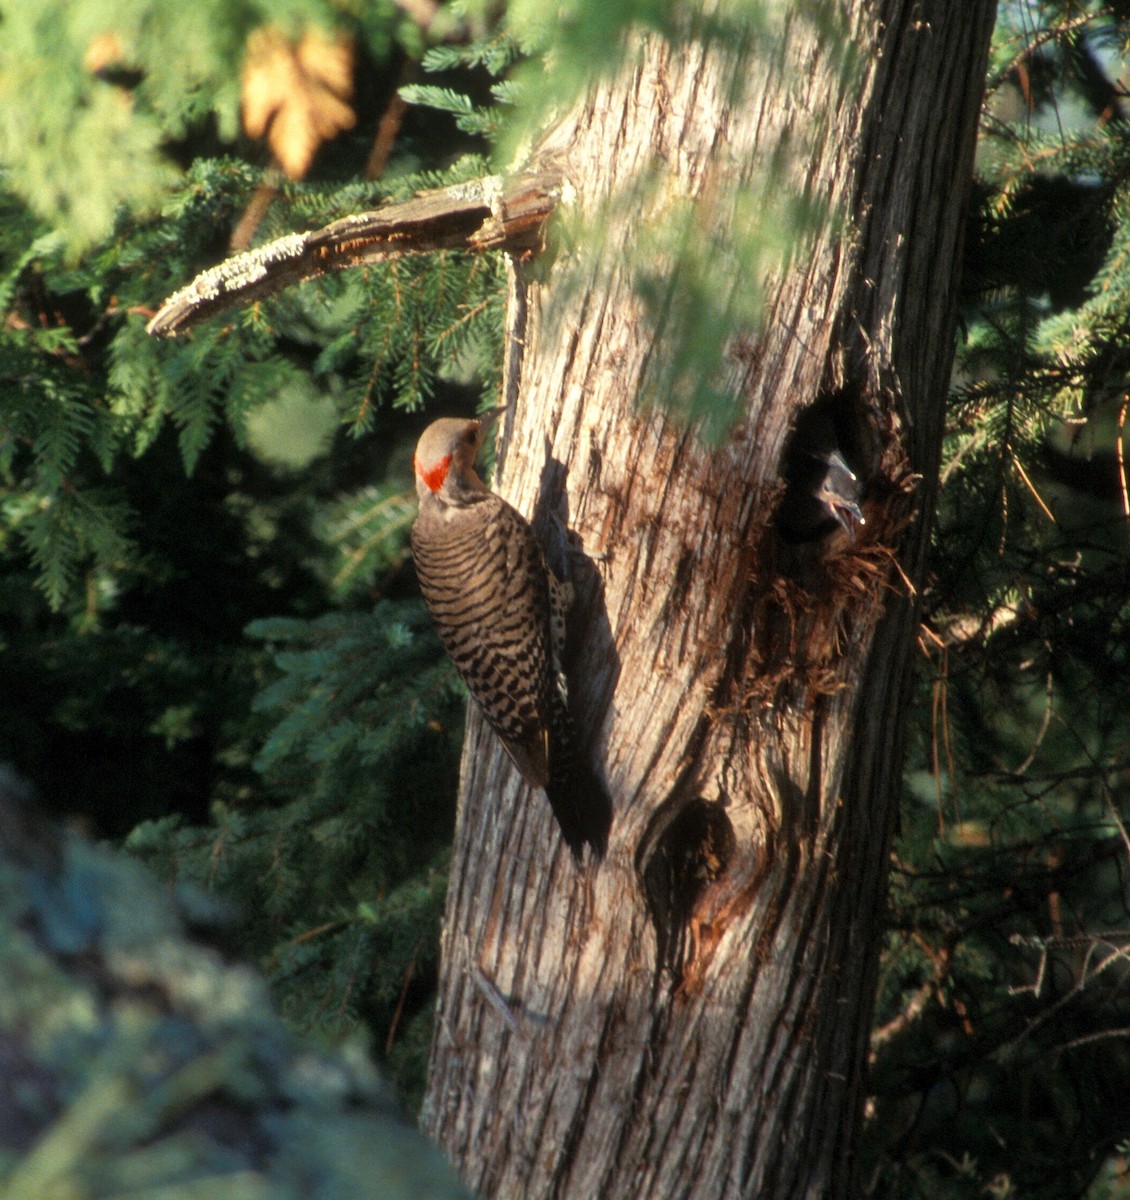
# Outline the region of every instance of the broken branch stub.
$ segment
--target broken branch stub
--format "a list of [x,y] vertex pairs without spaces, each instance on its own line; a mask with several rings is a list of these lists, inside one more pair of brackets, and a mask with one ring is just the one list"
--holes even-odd
[[521,252],[541,248],[546,221],[559,201],[563,180],[555,173],[543,172],[506,179],[490,176],[419,195],[410,200],[343,218],[315,231],[287,235],[268,244],[234,256],[203,273],[166,300],[145,328],[153,336],[173,337],[207,318],[277,293],[295,284],[341,270],[404,256],[448,250]]

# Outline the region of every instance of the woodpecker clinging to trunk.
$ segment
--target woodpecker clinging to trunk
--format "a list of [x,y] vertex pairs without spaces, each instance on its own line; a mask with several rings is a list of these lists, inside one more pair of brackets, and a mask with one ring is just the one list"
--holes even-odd
[[476,473],[475,462],[484,431],[478,420],[440,419],[429,426],[418,441],[414,462],[419,511],[412,532],[412,551],[423,596],[439,636],[471,694],[526,782],[545,790],[565,840],[578,858],[586,840],[600,853],[605,835],[577,792],[572,752],[572,731],[562,659],[568,588],[550,572],[532,527],[513,507],[487,489]]

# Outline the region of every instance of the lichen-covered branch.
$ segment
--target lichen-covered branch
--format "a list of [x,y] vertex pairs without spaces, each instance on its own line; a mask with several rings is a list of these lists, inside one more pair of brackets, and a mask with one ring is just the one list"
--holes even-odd
[[216,314],[281,291],[297,283],[337,271],[407,255],[457,249],[475,252],[494,250],[521,252],[540,248],[547,219],[559,200],[562,178],[549,170],[508,179],[490,176],[416,196],[408,201],[345,217],[313,232],[292,234],[233,257],[202,274],[166,300],[147,326],[149,334],[169,338]]

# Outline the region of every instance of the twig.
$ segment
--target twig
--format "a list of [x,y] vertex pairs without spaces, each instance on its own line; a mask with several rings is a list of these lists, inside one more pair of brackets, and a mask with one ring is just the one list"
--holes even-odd
[[1039,507],[1050,522],[1055,524],[1055,518],[1051,511],[1041,497],[1020,461],[1009,445],[1007,449],[1013,463],[1023,482],[1031,493]]
[[401,1019],[407,998],[410,985],[414,976],[416,965],[416,951],[418,947],[414,947],[412,959],[405,973],[402,987],[396,1007],[393,1015],[385,1045],[385,1053],[386,1057],[391,1054],[395,1040],[395,1036]]
[[416,64],[409,60],[400,74],[397,88],[393,92],[380,118],[364,172],[365,178],[375,180],[383,176],[408,105],[400,93],[399,87],[411,82],[416,70]]
[[986,94],[992,94],[1004,81],[1010,72],[1021,64],[1023,60],[1047,43],[1113,14],[1113,8],[1109,6],[1066,21],[1061,25],[1046,29],[1028,40],[1019,53],[1000,71],[989,79],[986,85]]
[[232,231],[229,241],[229,249],[234,253],[242,253],[248,249],[271,203],[278,197],[282,178],[282,174],[277,166],[272,166],[265,173]]
[[1023,762],[1015,768],[1014,774],[1018,776],[1026,773],[1035,760],[1049,729],[1053,715],[1055,695],[1053,674],[1049,671],[1046,676],[1045,691],[1045,704],[1043,716],[1040,728],[1030,752]]
[[1124,515],[1130,522],[1130,492],[1127,485],[1127,476],[1124,455],[1124,430],[1128,403],[1130,403],[1130,394],[1124,394],[1119,408],[1118,430],[1116,442],[1116,451]]
[[470,976],[489,1004],[502,1019],[512,1032],[517,1033],[519,1029],[518,1022],[508,1003],[495,986],[477,965],[472,965],[470,969]]

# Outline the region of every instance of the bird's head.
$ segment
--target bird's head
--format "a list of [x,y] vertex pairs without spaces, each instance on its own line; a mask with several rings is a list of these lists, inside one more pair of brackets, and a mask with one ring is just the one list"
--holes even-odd
[[857,477],[837,451],[824,454],[814,454],[827,468],[816,487],[815,496],[827,513],[853,538],[866,522],[859,505],[860,487]]
[[437,495],[445,499],[458,499],[462,493],[485,491],[485,487],[475,471],[475,462],[484,434],[483,422],[477,420],[443,418],[430,424],[417,442],[414,463],[417,492],[421,500],[430,495]]

